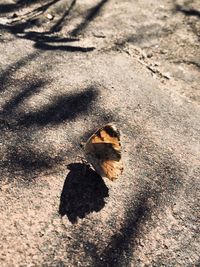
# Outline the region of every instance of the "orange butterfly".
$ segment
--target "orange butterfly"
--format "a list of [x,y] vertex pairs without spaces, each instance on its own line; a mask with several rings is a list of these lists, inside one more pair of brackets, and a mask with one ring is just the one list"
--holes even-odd
[[120,133],[118,129],[112,124],[108,124],[96,131],[88,140],[85,145],[85,156],[88,162],[92,164],[97,173],[103,177],[106,177],[113,181],[121,175],[123,171],[123,164],[121,156],[121,152]]

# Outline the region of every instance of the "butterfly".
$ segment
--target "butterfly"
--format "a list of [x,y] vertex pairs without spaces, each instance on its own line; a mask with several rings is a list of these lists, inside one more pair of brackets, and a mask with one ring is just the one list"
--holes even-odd
[[123,164],[121,155],[121,151],[120,134],[119,130],[112,124],[108,124],[103,127],[97,130],[88,140],[85,145],[84,150],[86,160],[90,163],[98,174],[103,177],[106,177],[113,181],[117,179],[121,175],[123,171]]

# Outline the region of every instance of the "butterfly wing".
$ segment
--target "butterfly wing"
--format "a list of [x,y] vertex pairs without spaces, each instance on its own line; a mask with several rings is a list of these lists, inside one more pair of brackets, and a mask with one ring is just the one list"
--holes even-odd
[[109,124],[98,130],[98,131],[90,137],[85,146],[85,154],[86,158],[92,165],[98,174],[111,180],[117,179],[121,174],[123,170],[123,165],[121,157],[121,151],[120,134],[116,127],[111,124]]

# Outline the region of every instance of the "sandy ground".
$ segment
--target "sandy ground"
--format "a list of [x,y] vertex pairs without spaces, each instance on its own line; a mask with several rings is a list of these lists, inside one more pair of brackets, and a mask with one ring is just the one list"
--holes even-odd
[[[199,225],[200,129],[200,92],[199,88],[200,76],[200,1],[146,0],[97,0],[76,1],[64,0],[33,1],[23,0],[2,0],[0,4],[0,128],[1,132],[0,147],[0,214],[0,267],[23,266],[156,266],[185,266],[200,266]],[[115,122],[122,134],[123,156],[125,168],[122,177],[113,183],[107,179],[103,179],[90,169],[83,175],[84,166],[81,162],[83,152],[80,143],[86,141],[93,131],[108,122]]]

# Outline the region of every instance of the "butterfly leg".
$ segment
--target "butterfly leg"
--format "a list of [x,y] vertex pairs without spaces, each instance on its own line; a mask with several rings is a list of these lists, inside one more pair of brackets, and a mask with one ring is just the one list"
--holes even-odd
[[87,173],[87,170],[89,167],[90,166],[87,161],[83,158],[81,159],[83,166],[83,174],[84,178]]

